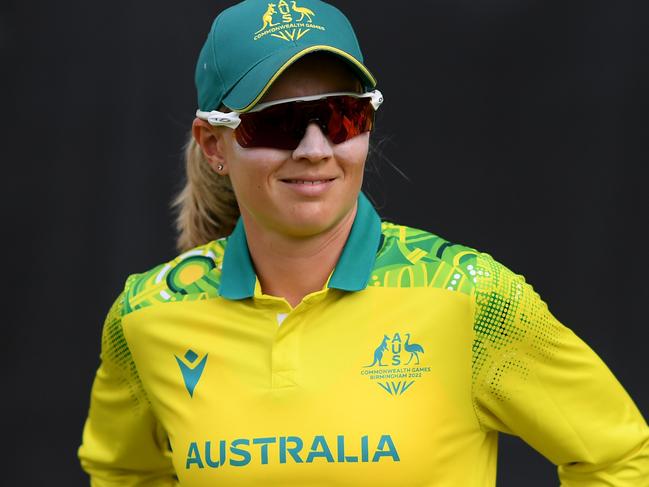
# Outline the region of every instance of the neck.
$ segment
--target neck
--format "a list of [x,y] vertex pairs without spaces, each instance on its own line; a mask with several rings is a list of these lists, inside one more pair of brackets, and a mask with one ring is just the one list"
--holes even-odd
[[356,204],[353,209],[335,225],[324,232],[308,237],[294,237],[266,229],[257,224],[252,217],[242,212],[249,250],[262,290],[266,294],[285,298],[293,308],[297,306],[307,294],[321,290],[337,264],[352,227],[357,209]]

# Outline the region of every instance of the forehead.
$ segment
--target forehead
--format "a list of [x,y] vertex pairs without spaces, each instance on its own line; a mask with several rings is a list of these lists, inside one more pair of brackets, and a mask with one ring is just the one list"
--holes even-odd
[[272,85],[260,102],[265,102],[294,97],[306,96],[332,92],[349,91],[356,92],[361,91],[361,83],[346,62],[328,53],[312,53],[297,61],[283,72]]

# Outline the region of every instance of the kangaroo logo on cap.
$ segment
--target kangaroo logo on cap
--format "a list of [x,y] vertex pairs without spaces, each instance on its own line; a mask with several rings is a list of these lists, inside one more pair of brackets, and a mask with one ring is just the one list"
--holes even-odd
[[295,0],[290,0],[291,8],[285,0],[281,0],[277,3],[268,3],[266,11],[262,15],[262,26],[255,34],[253,38],[256,41],[268,35],[290,42],[298,40],[313,29],[326,30],[324,26],[318,25],[314,23],[313,18],[317,15],[314,11],[306,7],[298,6]]

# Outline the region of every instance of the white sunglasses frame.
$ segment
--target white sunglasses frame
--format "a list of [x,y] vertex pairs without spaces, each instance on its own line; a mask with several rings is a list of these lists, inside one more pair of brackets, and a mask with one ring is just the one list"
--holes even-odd
[[[313,101],[335,96],[351,96],[357,98],[370,98],[370,101],[375,111],[380,107],[384,100],[382,93],[378,89],[361,94],[352,92],[335,92],[309,96],[283,99],[260,104],[256,106],[251,110],[244,113],[250,113],[257,112],[269,107],[285,103],[301,101]],[[217,110],[207,111],[196,110],[196,117],[207,122],[213,126],[225,126],[235,130],[241,122],[239,115],[244,112],[222,112]]]

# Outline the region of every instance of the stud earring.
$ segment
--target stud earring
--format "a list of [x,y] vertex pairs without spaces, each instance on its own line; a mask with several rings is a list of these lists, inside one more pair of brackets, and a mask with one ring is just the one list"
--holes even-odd
[[222,164],[218,164],[217,168],[217,172],[218,170],[219,172],[223,170],[224,169],[224,165]]

